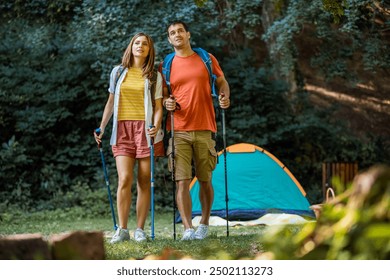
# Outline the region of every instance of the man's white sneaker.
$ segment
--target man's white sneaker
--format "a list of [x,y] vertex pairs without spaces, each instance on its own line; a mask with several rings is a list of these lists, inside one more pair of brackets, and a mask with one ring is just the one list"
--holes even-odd
[[128,229],[123,229],[119,227],[118,227],[115,233],[110,242],[112,244],[125,241],[128,240],[130,240],[130,237]]
[[195,239],[201,240],[202,239],[206,238],[206,237],[208,234],[208,225],[200,224],[197,229],[194,235]]
[[182,239],[182,241],[193,240],[195,239],[195,230],[192,228],[188,228],[190,229],[186,229],[183,234],[181,241]]
[[135,241],[140,242],[146,241],[147,237],[145,233],[141,228],[137,228],[134,233],[134,237]]

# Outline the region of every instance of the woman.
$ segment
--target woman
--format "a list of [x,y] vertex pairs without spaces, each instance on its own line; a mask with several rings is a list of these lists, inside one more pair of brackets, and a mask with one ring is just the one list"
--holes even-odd
[[[131,203],[131,189],[133,181],[133,173],[136,162],[138,162],[136,214],[137,218],[137,228],[134,233],[134,239],[139,242],[147,240],[144,228],[150,205],[150,139],[154,139],[156,156],[163,155],[163,145],[161,141],[163,137],[162,129],[160,129],[163,111],[162,102],[162,76],[154,70],[155,51],[152,39],[147,34],[138,33],[131,40],[123,55],[121,65],[114,67],[110,75],[109,96],[105,106],[100,126],[101,131],[100,135],[94,134],[96,142],[100,144],[106,125],[113,114],[113,128],[110,142],[116,163],[118,176],[117,207],[119,222],[119,226],[110,243],[120,242],[131,239],[127,226]],[[153,79],[157,74],[157,80]],[[151,88],[155,89],[153,94]]]

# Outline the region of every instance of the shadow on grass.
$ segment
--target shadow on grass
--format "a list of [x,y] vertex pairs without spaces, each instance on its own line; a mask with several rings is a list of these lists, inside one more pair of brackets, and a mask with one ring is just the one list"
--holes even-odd
[[203,240],[183,241],[166,238],[151,240],[142,243],[138,243],[133,240],[117,244],[111,244],[105,241],[106,258],[111,260],[136,259],[157,259],[170,260],[183,259],[214,260],[228,260],[253,258],[263,251],[262,245],[258,242],[259,238],[259,234],[248,234],[232,235],[228,237],[224,236],[218,236],[211,234],[209,237]]
[[[180,259],[187,258],[203,260],[208,259],[219,259],[223,260],[233,259],[252,258],[264,250],[259,240],[266,227],[262,225],[252,226],[230,226],[230,236],[226,238],[226,227],[220,226],[210,227],[209,236],[204,240],[180,241],[183,229],[181,224],[176,224],[177,239],[173,241],[172,216],[170,212],[156,212],[155,235],[155,240],[150,240],[144,243],[136,243],[133,238],[128,242],[117,244],[110,244],[109,241],[114,232],[109,213],[103,216],[97,215],[92,218],[80,217],[80,209],[73,210],[66,212],[60,210],[31,213],[13,212],[5,213],[0,230],[0,236],[24,233],[40,233],[46,237],[53,234],[74,231],[103,231],[105,236],[105,249],[106,259],[113,260],[138,259]],[[132,237],[136,226],[135,215],[131,213],[128,225]],[[146,233],[150,235],[150,222],[148,217],[145,229]]]

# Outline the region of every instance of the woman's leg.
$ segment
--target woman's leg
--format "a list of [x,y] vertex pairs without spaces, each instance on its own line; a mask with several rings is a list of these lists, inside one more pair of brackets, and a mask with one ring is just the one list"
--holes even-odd
[[119,222],[119,226],[124,229],[127,229],[127,226],[130,209],[131,203],[131,188],[133,180],[133,171],[135,163],[135,159],[130,157],[124,156],[116,156],[116,162],[118,177],[117,203],[117,207]]
[[147,158],[142,158],[138,159],[138,167],[137,190],[137,201],[136,205],[137,221],[137,228],[144,229],[145,222],[148,215],[150,206],[151,182],[150,183],[151,178],[150,173],[150,157],[145,157]]

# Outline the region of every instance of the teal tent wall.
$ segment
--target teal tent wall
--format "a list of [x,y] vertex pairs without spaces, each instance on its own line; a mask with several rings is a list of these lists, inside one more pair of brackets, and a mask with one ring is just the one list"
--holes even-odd
[[[247,220],[256,219],[267,213],[283,213],[296,214],[304,216],[314,217],[314,213],[309,207],[311,206],[305,196],[306,194],[300,184],[287,168],[272,154],[256,145],[242,143],[231,146],[227,148],[227,167],[228,189],[229,205],[228,203],[229,215],[229,220]],[[224,156],[222,152],[219,155],[219,161],[213,173],[212,183],[214,188],[214,200],[212,208],[212,215],[226,218]],[[195,177],[191,184],[190,191],[192,199],[192,205],[193,217],[201,214],[201,207],[199,199],[199,183]]]

